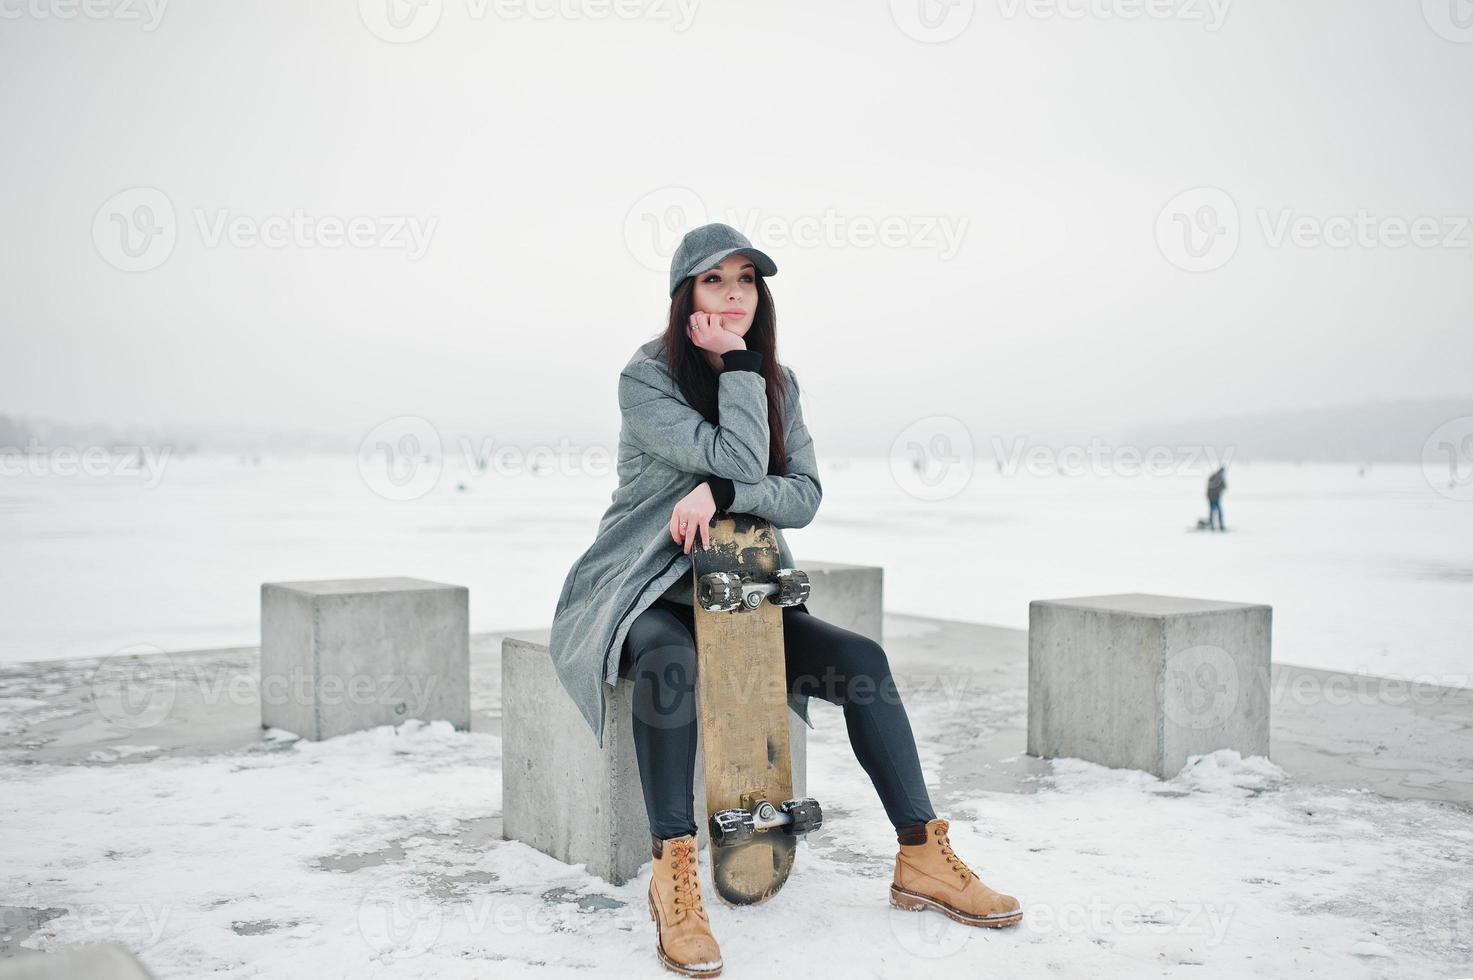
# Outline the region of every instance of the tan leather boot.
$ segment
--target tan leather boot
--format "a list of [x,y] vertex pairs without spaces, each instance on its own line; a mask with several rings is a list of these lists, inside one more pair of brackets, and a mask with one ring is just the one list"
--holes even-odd
[[649,890],[650,917],[658,924],[657,952],[661,963],[671,970],[691,977],[713,977],[719,975],[723,966],[718,944],[710,930],[708,916],[703,904],[698,874],[697,839],[694,834],[667,840],[652,837],[653,870]]
[[916,845],[899,845],[890,893],[892,906],[912,910],[934,909],[961,923],[978,926],[998,927],[1016,924],[1022,919],[1021,904],[1012,896],[999,893],[985,885],[953,851],[948,838],[949,822],[938,817],[926,823],[926,843]]

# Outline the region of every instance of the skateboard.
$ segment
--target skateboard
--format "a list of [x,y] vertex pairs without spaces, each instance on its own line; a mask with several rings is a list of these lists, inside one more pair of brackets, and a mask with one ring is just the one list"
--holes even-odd
[[713,888],[727,905],[753,905],[771,898],[784,884],[792,868],[798,836],[820,828],[822,809],[813,798],[793,799],[782,609],[806,601],[811,587],[805,572],[777,567],[779,553],[773,528],[763,519],[744,513],[715,518],[710,525],[709,548],[692,548],[697,700],[703,755]]

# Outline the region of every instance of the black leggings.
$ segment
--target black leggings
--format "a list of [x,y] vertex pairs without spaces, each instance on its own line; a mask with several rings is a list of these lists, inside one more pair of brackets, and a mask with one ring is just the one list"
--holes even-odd
[[[842,707],[854,754],[877,790],[890,821],[898,829],[935,819],[922,774],[912,731],[882,647],[870,638],[823,621],[802,606],[782,608],[788,692],[822,698]],[[639,615],[629,629],[621,652],[620,675],[634,680],[632,728],[651,835],[664,840],[696,833],[693,803],[695,753],[698,721],[694,688],[696,669],[693,607],[661,598]]]

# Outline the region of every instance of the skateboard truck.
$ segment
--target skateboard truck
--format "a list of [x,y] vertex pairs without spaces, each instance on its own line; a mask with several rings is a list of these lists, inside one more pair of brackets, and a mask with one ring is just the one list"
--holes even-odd
[[797,569],[785,568],[772,573],[772,581],[759,581],[756,577],[732,572],[713,572],[702,576],[699,582],[698,597],[703,608],[714,611],[731,611],[740,608],[757,609],[765,599],[777,606],[794,606],[807,601],[811,588],[807,573]]
[[804,834],[822,827],[822,813],[820,804],[813,798],[792,799],[784,801],[777,807],[765,798],[757,799],[748,794],[743,794],[742,807],[721,810],[712,815],[710,821],[711,841],[718,847],[729,847],[750,841],[755,833],[781,827],[786,835]]

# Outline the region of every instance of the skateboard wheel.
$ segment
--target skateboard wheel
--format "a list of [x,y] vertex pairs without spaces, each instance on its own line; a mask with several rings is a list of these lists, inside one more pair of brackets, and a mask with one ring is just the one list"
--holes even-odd
[[715,846],[724,848],[742,843],[750,839],[755,832],[752,813],[742,808],[732,808],[718,811],[710,817],[710,840]]
[[702,576],[699,581],[698,600],[702,608],[713,611],[728,611],[736,609],[742,602],[741,580],[739,576],[730,572],[713,572]]
[[777,586],[777,593],[769,599],[775,606],[794,606],[807,601],[812,587],[807,573],[798,569],[784,568],[774,572],[773,579]]
[[784,831],[789,834],[805,834],[822,827],[822,813],[820,803],[814,798],[788,799],[780,805],[780,810],[791,817],[790,821],[784,825]]

